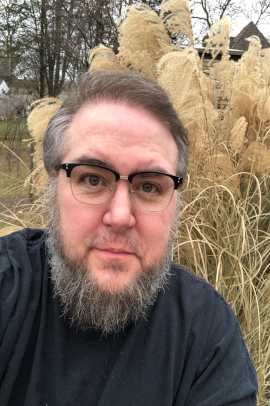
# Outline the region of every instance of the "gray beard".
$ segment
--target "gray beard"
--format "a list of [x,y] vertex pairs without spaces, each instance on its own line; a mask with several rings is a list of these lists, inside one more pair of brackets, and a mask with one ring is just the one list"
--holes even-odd
[[[148,267],[142,268],[137,277],[120,291],[109,292],[102,289],[86,266],[85,260],[81,261],[75,260],[73,252],[64,245],[60,230],[60,220],[56,200],[56,180],[48,187],[45,197],[47,204],[47,209],[50,219],[50,223],[47,235],[46,242],[49,254],[49,262],[51,269],[51,278],[53,282],[55,296],[59,298],[63,309],[63,315],[67,316],[71,326],[85,330],[91,328],[100,331],[102,335],[114,334],[123,329],[131,322],[136,322],[140,316],[146,318],[148,307],[154,303],[160,290],[167,284],[173,247],[177,233],[181,203],[178,197],[173,223],[165,254],[159,262]],[[116,272],[125,272],[122,266],[113,263],[109,266]],[[131,244],[127,236],[126,240],[127,244]]]

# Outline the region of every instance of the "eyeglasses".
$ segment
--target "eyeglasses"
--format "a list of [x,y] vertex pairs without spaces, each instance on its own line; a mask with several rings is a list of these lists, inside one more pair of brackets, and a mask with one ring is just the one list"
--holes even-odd
[[71,190],[73,195],[76,200],[82,203],[92,205],[100,205],[106,202],[114,193],[116,186],[116,182],[122,179],[128,180],[131,184],[130,195],[133,199],[136,205],[141,209],[147,211],[160,211],[166,209],[170,203],[175,189],[177,189],[182,182],[182,178],[172,175],[154,171],[146,171],[133,173],[127,176],[122,176],[117,172],[111,169],[99,165],[91,164],[82,164],[64,163],[59,167],[66,171],[67,175],[70,179]]

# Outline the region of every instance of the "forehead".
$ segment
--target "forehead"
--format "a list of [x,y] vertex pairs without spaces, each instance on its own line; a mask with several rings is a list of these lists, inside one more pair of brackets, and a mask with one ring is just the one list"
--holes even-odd
[[87,157],[94,159],[99,159],[105,162],[114,169],[123,173],[123,170],[129,172],[147,169],[154,169],[159,167],[165,171],[175,171],[177,162],[178,153],[176,144],[167,126],[159,121],[155,116],[143,108],[107,102],[103,102],[94,105],[90,104],[85,106],[79,110],[72,120],[67,132],[65,140],[67,144],[65,156],[63,158],[63,162],[78,162],[87,160]]

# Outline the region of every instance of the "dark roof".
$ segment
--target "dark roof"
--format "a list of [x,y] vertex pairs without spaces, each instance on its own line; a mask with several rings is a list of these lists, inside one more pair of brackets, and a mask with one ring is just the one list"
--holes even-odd
[[252,21],[245,27],[244,27],[236,37],[231,37],[230,40],[230,49],[235,49],[247,51],[249,46],[249,42],[245,40],[251,36],[255,36],[259,37],[260,41],[261,41],[262,49],[266,48],[270,48],[270,44],[268,41],[259,30]]
[[31,88],[32,85],[33,87],[33,81],[27,79],[23,79],[13,78],[12,79],[10,86],[12,88],[23,89],[27,89]]

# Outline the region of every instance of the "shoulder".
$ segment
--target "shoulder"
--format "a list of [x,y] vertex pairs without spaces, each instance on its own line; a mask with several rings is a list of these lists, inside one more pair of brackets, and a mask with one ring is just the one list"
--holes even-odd
[[[192,378],[192,384],[189,395],[192,404],[199,404],[205,395],[207,400],[213,397],[213,404],[219,404],[221,398],[228,400],[223,404],[242,399],[247,399],[246,405],[255,404],[252,399],[256,399],[257,383],[256,372],[251,358],[245,345],[237,319],[232,309],[223,297],[206,281],[186,270],[182,266],[172,263],[170,271],[171,275],[168,292],[173,298],[173,310],[182,316],[177,318],[185,324],[186,342],[186,370]],[[216,388],[216,382],[223,382],[223,388]]]
[[45,231],[38,229],[29,229],[27,228],[0,238],[0,284],[1,292],[6,291],[7,287],[11,288],[13,284],[17,284],[19,280],[24,283],[35,274],[37,274],[41,267],[36,266],[41,262],[41,257],[45,255],[44,245]]
[[188,306],[189,305],[197,310],[200,308],[207,308],[212,307],[218,305],[225,308],[230,312],[232,312],[232,310],[228,304],[215,288],[211,285],[205,280],[197,276],[180,265],[176,264],[172,262],[171,264],[168,288],[170,296],[175,297],[183,303]]
[[2,254],[6,252],[14,246],[14,245],[19,244],[26,247],[28,245],[38,244],[40,240],[40,239],[44,238],[45,232],[45,230],[39,229],[35,229],[25,228],[25,229],[18,231],[2,237],[0,237],[0,254]]
[[37,257],[40,257],[43,250],[45,253],[44,247],[45,231],[40,229],[31,229],[27,228],[0,238],[0,271],[1,279],[2,281],[5,274],[14,274],[14,272],[24,273],[26,270],[30,270]]
[[28,265],[29,262],[36,252],[40,254],[40,248],[43,247],[43,243],[45,236],[45,231],[40,229],[31,229],[28,228],[18,231],[0,238],[0,272],[3,273],[5,269],[10,268],[14,268],[16,263],[18,267],[23,268]]
[[1,349],[11,357],[12,348],[21,333],[20,332],[23,327],[29,326],[29,321],[33,319],[39,302],[46,260],[46,256],[43,244],[45,235],[44,230],[25,229],[0,238],[0,337]]
[[170,271],[170,280],[168,287],[167,301],[169,301],[174,312],[180,312],[184,316],[191,331],[195,334],[204,335],[208,342],[211,342],[211,337],[215,340],[226,336],[230,341],[230,336],[239,331],[239,325],[235,314],[230,306],[217,290],[205,280],[188,271],[179,265],[172,263]]
[[44,244],[45,232],[46,231],[38,229],[25,229],[0,238],[0,279],[1,303],[8,302],[13,298],[15,302],[21,290],[28,290],[37,278],[40,279],[42,273],[45,256]]
[[182,266],[172,263],[171,265],[167,283],[159,294],[153,310],[155,315],[158,315],[159,325],[162,321],[165,327],[169,321],[173,321],[175,331],[183,341],[183,333],[186,339],[186,344],[188,348],[194,347],[196,341],[201,350],[203,346],[213,345],[213,342],[220,340],[225,336],[230,340],[230,338],[238,328],[238,323],[235,314],[229,305],[219,293],[209,283],[183,268]]
[[174,283],[180,283],[180,285],[188,286],[193,289],[206,290],[213,293],[215,292],[218,293],[206,280],[199,277],[192,272],[187,270],[181,265],[171,262],[170,272],[171,278],[171,282]]

